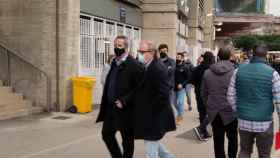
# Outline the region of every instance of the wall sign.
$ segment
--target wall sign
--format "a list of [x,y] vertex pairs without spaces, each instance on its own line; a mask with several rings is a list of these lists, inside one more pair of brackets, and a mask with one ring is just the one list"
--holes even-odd
[[126,9],[124,8],[120,8],[120,21],[124,23],[126,22]]

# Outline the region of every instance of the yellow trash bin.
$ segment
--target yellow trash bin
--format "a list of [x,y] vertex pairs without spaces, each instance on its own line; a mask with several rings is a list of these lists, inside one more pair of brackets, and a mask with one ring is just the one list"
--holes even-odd
[[96,79],[92,77],[74,77],[72,78],[73,86],[73,103],[76,108],[77,108],[77,112],[82,113],[87,113],[92,111],[92,97],[93,93],[92,92],[94,84],[95,86],[96,80]]

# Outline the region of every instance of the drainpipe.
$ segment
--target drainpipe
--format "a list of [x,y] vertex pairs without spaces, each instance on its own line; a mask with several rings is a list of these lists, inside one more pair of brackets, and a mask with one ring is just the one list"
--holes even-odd
[[60,71],[60,60],[59,53],[60,41],[59,37],[60,29],[59,27],[60,21],[59,15],[60,17],[59,10],[59,6],[60,8],[59,1],[60,0],[56,0],[56,105],[55,109],[56,111],[60,111],[60,75],[59,77]]

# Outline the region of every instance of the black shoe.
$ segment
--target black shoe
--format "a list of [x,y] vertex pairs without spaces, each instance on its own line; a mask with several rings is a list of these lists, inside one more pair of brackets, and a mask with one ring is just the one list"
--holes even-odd
[[208,132],[202,136],[205,138],[207,138],[207,139],[212,137],[212,134],[211,136]]
[[201,141],[207,141],[213,136],[211,135],[207,132],[208,133],[202,134],[202,138]]
[[194,130],[195,133],[197,137],[201,142],[203,138],[203,137],[200,131],[199,127],[195,127]]
[[195,129],[194,127],[194,131],[197,137],[200,141],[208,141],[208,137],[209,139],[208,135],[204,134],[202,134],[199,128],[200,127],[196,127]]

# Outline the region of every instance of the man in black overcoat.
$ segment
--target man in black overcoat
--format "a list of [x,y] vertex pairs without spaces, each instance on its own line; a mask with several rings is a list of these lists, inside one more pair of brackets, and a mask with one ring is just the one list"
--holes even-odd
[[[117,102],[118,98],[123,98],[133,92],[141,80],[144,71],[143,66],[128,53],[128,41],[127,37],[123,36],[117,36],[114,42],[114,50],[116,57],[111,64],[111,68],[107,77],[103,93],[100,112],[97,119],[97,122],[103,122],[102,137],[112,157],[113,158],[133,158],[134,148],[134,134],[132,126],[132,121],[133,103],[128,100],[122,101],[122,105],[118,107]],[[117,131],[120,131],[122,137],[122,141],[123,153],[121,150],[115,136]]]
[[133,95],[124,99],[133,100],[134,102],[134,107],[133,120],[135,139],[143,139],[145,143],[146,149],[146,158],[154,158],[163,157],[174,158],[175,156],[168,151],[164,145],[158,142],[163,138],[167,132],[174,131],[176,128],[175,120],[169,98],[170,94],[170,88],[174,85],[170,85],[168,77],[168,72],[163,62],[156,57],[156,50],[154,46],[151,42],[142,41],[139,48],[138,55],[138,60],[144,64],[145,68],[145,74],[143,80]]

